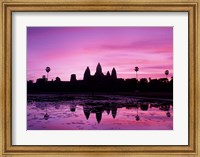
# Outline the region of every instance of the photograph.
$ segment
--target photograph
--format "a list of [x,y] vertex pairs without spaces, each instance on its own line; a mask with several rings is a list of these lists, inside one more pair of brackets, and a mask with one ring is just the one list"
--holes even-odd
[[194,157],[200,156],[200,123],[199,119],[200,115],[199,105],[200,101],[199,92],[200,44],[200,0],[164,0],[160,1],[154,0],[111,0],[91,1],[69,0],[47,0],[43,1],[33,0],[5,0],[0,2],[1,19],[0,34],[0,70],[2,74],[0,78],[1,87],[0,96],[1,125],[0,134],[0,156],[9,156],[16,157],[21,156],[48,157],[81,157],[92,156],[115,157],[119,156],[128,157],[151,157],[156,156],[167,157],[187,156]]
[[173,26],[68,26],[64,27],[46,26],[28,26],[26,29],[27,65],[26,69],[27,93],[27,130],[173,130]]

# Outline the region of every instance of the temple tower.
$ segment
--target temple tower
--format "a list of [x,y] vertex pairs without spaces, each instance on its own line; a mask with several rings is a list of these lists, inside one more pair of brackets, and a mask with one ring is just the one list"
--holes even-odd
[[111,78],[113,79],[117,79],[117,74],[115,68],[112,69]]
[[96,68],[95,76],[98,78],[102,78],[104,75],[102,72],[102,68],[100,64],[99,62]]
[[106,75],[108,77],[110,77],[110,72],[108,71]]
[[84,80],[89,80],[91,76],[89,67],[87,67],[84,74]]
[[70,80],[70,82],[76,82],[77,81],[76,78],[76,74],[72,74]]

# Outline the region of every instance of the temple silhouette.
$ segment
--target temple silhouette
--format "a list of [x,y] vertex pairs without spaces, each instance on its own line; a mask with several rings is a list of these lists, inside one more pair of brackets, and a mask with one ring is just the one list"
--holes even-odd
[[166,78],[154,79],[149,78],[149,80],[146,78],[142,78],[139,80],[135,79],[137,78],[125,79],[121,78],[117,78],[117,72],[115,68],[112,69],[111,74],[108,70],[106,74],[103,73],[100,63],[98,63],[94,75],[91,75],[90,68],[88,67],[87,66],[83,76],[83,80],[77,80],[76,78],[76,74],[71,74],[71,76],[70,81],[63,81],[58,77],[55,78],[55,80],[48,81],[48,80],[44,74],[42,78],[38,78],[35,84],[30,79],[27,83],[27,92],[30,93],[38,93],[45,92],[49,93],[54,92],[89,92],[93,93],[98,92],[131,92],[135,91],[135,92],[139,91],[144,92],[169,92],[173,93],[173,79],[172,77],[170,81]]
[[[101,81],[116,80],[117,78],[117,74],[115,68],[112,69],[112,71],[111,76],[109,70],[106,75],[103,74],[101,65],[100,64],[99,62],[98,65],[97,65],[95,74],[93,76],[90,74],[90,70],[88,66],[85,71],[83,80],[86,81]],[[72,77],[71,78],[72,80]]]

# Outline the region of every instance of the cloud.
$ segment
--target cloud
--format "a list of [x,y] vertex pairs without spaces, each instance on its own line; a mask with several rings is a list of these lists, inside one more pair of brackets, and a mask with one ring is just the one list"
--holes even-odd
[[161,65],[157,66],[148,66],[142,68],[144,69],[172,69],[172,65]]
[[164,53],[172,50],[170,46],[166,45],[162,46],[163,47],[159,46],[155,47],[155,45],[145,44],[139,43],[141,44],[137,43],[139,44],[133,43],[132,43],[128,45],[103,45],[99,48],[101,49],[108,50],[134,50],[132,51],[136,50],[134,51],[138,50],[136,51],[141,50],[148,50],[146,51],[154,50],[154,52],[164,52]]
[[152,40],[142,40],[128,43],[128,44],[115,43],[109,44],[104,44],[100,46],[96,47],[96,49],[101,50],[126,50],[139,51],[143,51],[159,53],[168,53],[173,51],[173,45],[171,40],[169,39],[156,39]]

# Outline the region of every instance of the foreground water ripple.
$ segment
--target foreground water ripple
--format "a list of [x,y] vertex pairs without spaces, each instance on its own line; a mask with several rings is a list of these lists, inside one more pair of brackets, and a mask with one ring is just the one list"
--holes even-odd
[[30,94],[28,95],[27,116],[27,129],[30,130],[173,130],[173,105],[172,100],[164,99],[158,99],[140,98],[131,96],[109,95],[86,95],[82,94],[70,95],[55,95],[43,94],[38,95]]

